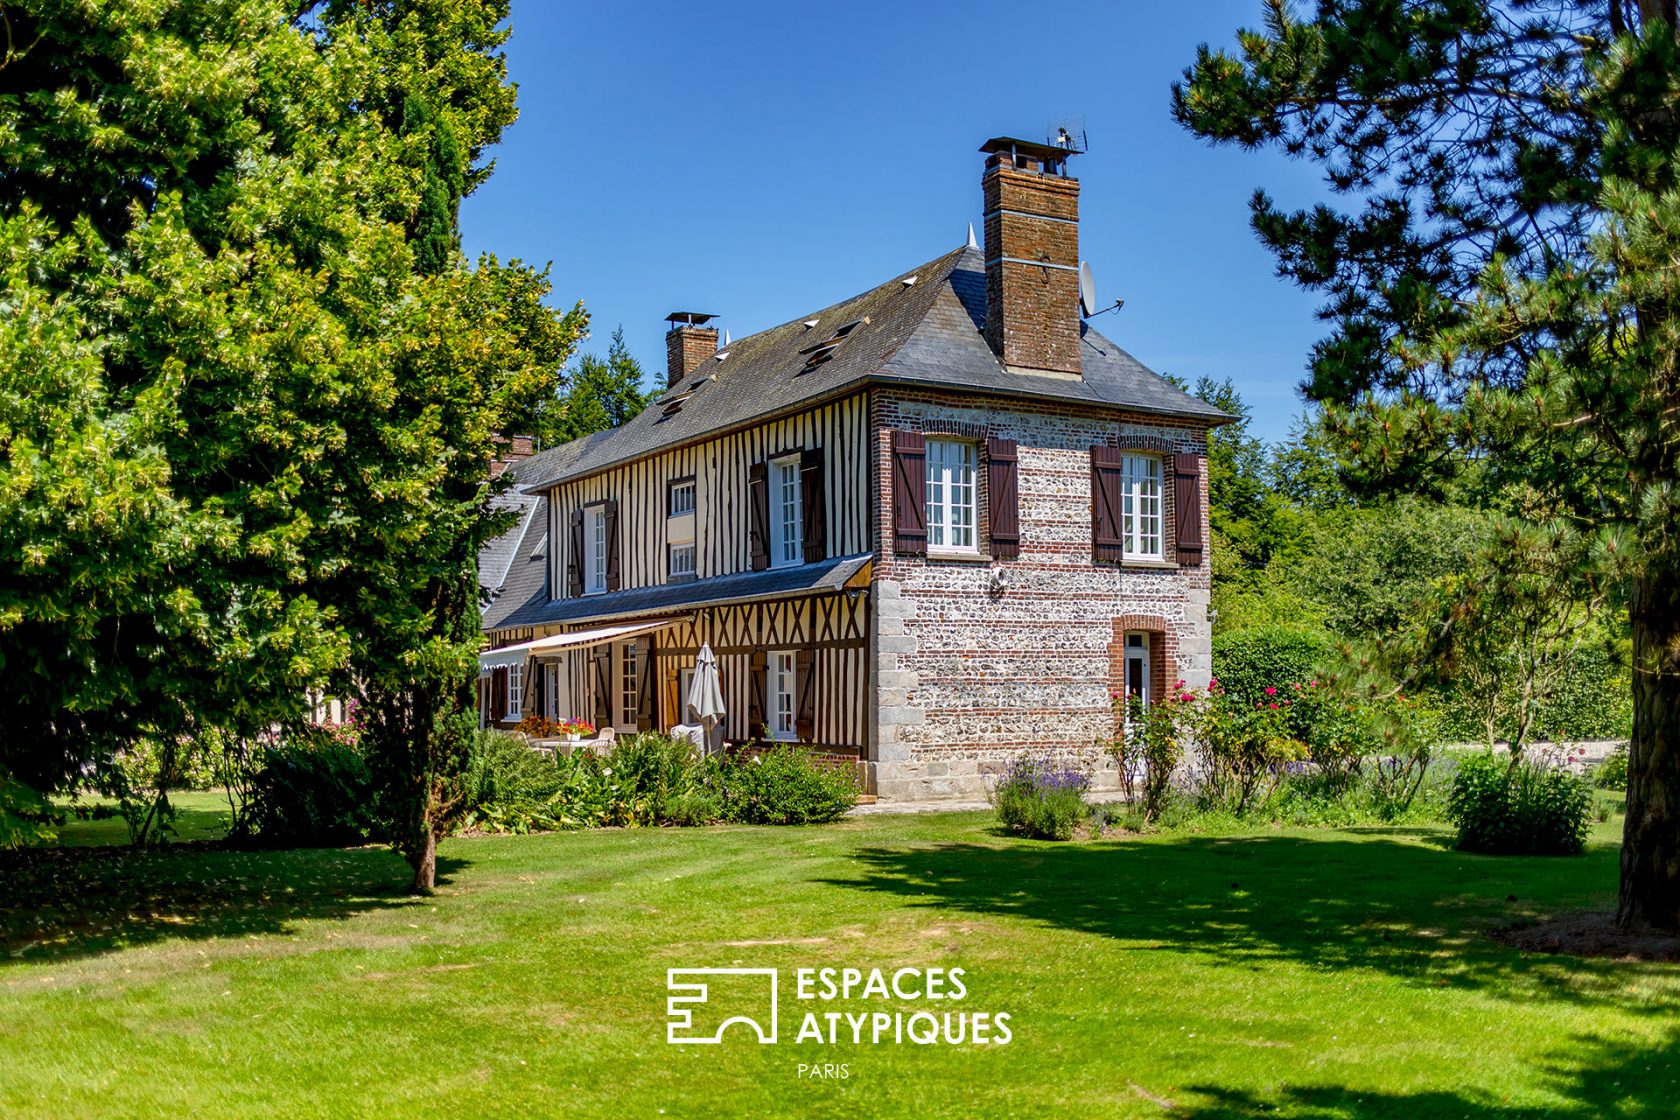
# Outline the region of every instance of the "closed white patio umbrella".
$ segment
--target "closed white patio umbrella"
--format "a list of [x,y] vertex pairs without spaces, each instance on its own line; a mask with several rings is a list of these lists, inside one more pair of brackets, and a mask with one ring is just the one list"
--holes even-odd
[[708,643],[704,643],[698,651],[688,695],[685,699],[686,721],[702,727],[707,754],[721,753],[724,730],[723,722],[726,711],[721,689],[721,681],[715,656]]

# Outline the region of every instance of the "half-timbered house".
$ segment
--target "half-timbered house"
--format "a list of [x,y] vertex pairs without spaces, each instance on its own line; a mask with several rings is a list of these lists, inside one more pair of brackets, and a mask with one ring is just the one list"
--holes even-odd
[[988,779],[1022,752],[1050,752],[1087,764],[1100,787],[1116,778],[1100,745],[1114,733],[1113,693],[1156,696],[1179,680],[1205,684],[1210,661],[1205,471],[1207,430],[1228,417],[1154,374],[1080,316],[1077,183],[1060,148],[1001,138],[983,146],[983,236],[859,295],[721,347],[712,316],[680,312],[669,317],[667,390],[625,426],[536,454],[512,468],[544,531],[524,533],[485,617],[487,718],[506,723],[528,713],[583,718],[627,732],[677,724],[698,646],[709,642],[720,663],[731,743],[799,742],[858,764],[868,790],[885,799],[980,795]]

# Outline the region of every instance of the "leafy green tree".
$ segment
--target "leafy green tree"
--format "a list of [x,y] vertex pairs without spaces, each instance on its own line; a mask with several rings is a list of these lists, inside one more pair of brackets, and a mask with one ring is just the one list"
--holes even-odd
[[628,350],[622,327],[615,329],[606,357],[591,353],[581,356],[575,369],[565,374],[555,392],[544,396],[526,415],[510,422],[510,431],[531,432],[542,446],[553,446],[620,426],[644,410],[652,395],[644,390],[645,372]]
[[9,46],[0,71],[0,394],[0,651],[8,686],[0,692],[0,767],[38,790],[53,791],[110,768],[116,752],[144,737],[173,742],[207,723],[251,729],[296,713],[303,689],[345,662],[348,644],[311,588],[310,535],[331,516],[330,496],[309,486],[321,458],[343,435],[333,409],[343,390],[334,325],[316,306],[326,226],[321,100],[334,86],[323,51],[289,26],[278,4],[224,0],[218,3],[89,6],[60,3],[13,4],[0,13]]
[[1680,408],[1680,286],[1671,264],[1680,248],[1680,65],[1674,0],[1321,0],[1311,16],[1299,16],[1282,0],[1268,0],[1264,29],[1240,33],[1237,54],[1203,48],[1174,91],[1174,114],[1188,129],[1215,141],[1274,148],[1319,164],[1338,203],[1288,213],[1257,192],[1253,227],[1277,257],[1280,274],[1324,295],[1329,333],[1313,352],[1307,392],[1330,406],[1341,444],[1372,486],[1431,494],[1464,469],[1484,471],[1494,486],[1525,485],[1547,507],[1598,537],[1588,562],[1626,589],[1634,640],[1634,721],[1619,914],[1622,925],[1680,928],[1680,585],[1680,513],[1671,488],[1680,467],[1680,430],[1669,420]]
[[10,47],[0,70],[0,277],[6,286],[0,350],[0,662],[8,672],[0,767],[39,791],[67,787],[142,737],[170,745],[211,726],[245,734],[300,716],[306,689],[340,676],[367,690],[368,738],[384,782],[383,808],[423,890],[432,885],[434,836],[445,820],[461,737],[450,734],[477,668],[473,556],[500,524],[486,507],[493,432],[534,398],[574,345],[583,317],[546,308],[547,278],[515,263],[461,261],[454,228],[457,202],[489,173],[484,153],[514,116],[503,56],[505,1],[401,0],[284,5],[273,0],[181,0],[144,5],[25,4],[0,11]]

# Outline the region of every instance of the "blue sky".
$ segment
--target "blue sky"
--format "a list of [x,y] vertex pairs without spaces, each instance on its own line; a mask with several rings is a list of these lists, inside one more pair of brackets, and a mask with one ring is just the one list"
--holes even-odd
[[1279,280],[1248,226],[1247,198],[1262,184],[1284,203],[1309,204],[1323,195],[1312,167],[1264,154],[1210,148],[1179,129],[1169,116],[1169,87],[1202,42],[1229,44],[1237,27],[1259,24],[1259,0],[1202,0],[1165,6],[1135,2],[1035,4],[915,2],[845,4],[568,4],[515,0],[508,54],[522,115],[495,153],[497,173],[462,209],[464,248],[551,265],[557,305],[581,299],[592,315],[590,349],[604,350],[617,324],[652,378],[663,377],[665,314],[677,309],[715,312],[737,338],[855,294],[964,242],[969,221],[979,229],[981,142],[998,134],[1042,139],[1050,122],[1083,115],[1092,150],[1071,163],[1082,184],[1081,245],[1104,303],[1123,296],[1125,308],[1096,320],[1100,329],[1158,372],[1233,378],[1254,410],[1256,434],[1278,440],[1303,408],[1296,387],[1319,328],[1312,297]]

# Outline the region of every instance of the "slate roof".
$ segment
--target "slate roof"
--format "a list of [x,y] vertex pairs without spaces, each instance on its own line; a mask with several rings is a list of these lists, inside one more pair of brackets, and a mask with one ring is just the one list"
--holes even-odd
[[[723,360],[710,359],[625,425],[553,448],[519,464],[520,486],[531,492],[712,435],[874,383],[945,387],[1151,413],[1206,424],[1224,423],[1230,416],[1172,385],[1086,323],[1081,324],[1083,380],[1009,373],[984,339],[985,295],[983,254],[977,247],[959,248],[851,299],[731,343]],[[827,340],[839,326],[863,319],[823,363],[808,367],[808,349]],[[687,392],[692,394],[674,414],[667,415],[662,403]]]
[[489,503],[491,510],[516,512],[519,518],[511,528],[482,547],[478,559],[478,575],[481,592],[487,597],[494,597],[501,589],[534,521],[535,513],[546,499],[511,489],[495,497]]
[[[529,503],[528,511],[521,523],[484,547],[480,552],[479,577],[481,588],[486,588],[488,601],[481,612],[481,629],[488,631],[507,625],[503,620],[515,610],[536,598],[546,599],[546,547],[547,501],[545,497],[520,494],[520,498]],[[492,587],[487,587],[487,556],[492,564],[505,555],[505,562],[499,581]],[[517,481],[517,470],[527,464],[520,463],[509,469]],[[512,491],[500,497],[512,496]]]
[[483,629],[488,630],[582,621],[593,621],[651,613],[683,610],[762,598],[779,597],[840,589],[872,560],[872,554],[859,554],[784,568],[733,573],[685,583],[655,585],[581,597],[549,600],[545,589],[539,583],[522,603],[498,615],[494,623],[487,612]]

